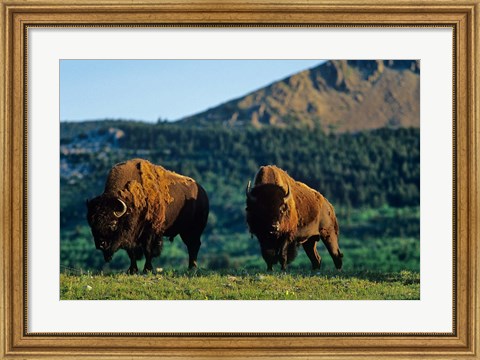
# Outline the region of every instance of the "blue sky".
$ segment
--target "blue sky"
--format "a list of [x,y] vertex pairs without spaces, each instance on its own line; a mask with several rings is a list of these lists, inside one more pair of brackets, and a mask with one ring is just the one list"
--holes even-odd
[[323,60],[60,60],[60,120],[65,121],[105,119],[130,119],[156,122],[158,118],[174,120],[199,112],[250,92],[302,70],[319,65]]

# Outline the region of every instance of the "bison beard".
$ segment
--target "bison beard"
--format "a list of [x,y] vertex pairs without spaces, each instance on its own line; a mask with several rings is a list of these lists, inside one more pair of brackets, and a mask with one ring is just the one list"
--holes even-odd
[[153,267],[151,262],[154,257],[160,256],[163,244],[163,235],[172,239],[179,234],[187,247],[189,255],[189,268],[197,266],[196,260],[201,243],[200,237],[206,225],[209,211],[209,204],[207,195],[204,189],[192,179],[175,173],[141,159],[135,159],[115,165],[111,170],[107,178],[104,193],[87,203],[87,219],[92,231],[97,249],[102,250],[105,260],[109,261],[118,249],[124,249],[128,254],[131,262],[128,272],[132,274],[138,272],[136,261],[145,255],[146,260],[143,272],[151,271]]
[[257,173],[253,189],[248,182],[246,193],[247,201],[246,216],[250,232],[258,238],[262,255],[267,265],[267,270],[272,270],[273,265],[279,262],[283,271],[295,257],[298,245],[302,245],[312,264],[312,269],[319,269],[321,264],[321,258],[316,249],[317,242],[321,239],[329,252],[337,269],[341,269],[343,256],[338,245],[338,224],[333,206],[320,193],[293,179],[283,170],[275,166],[262,166]]

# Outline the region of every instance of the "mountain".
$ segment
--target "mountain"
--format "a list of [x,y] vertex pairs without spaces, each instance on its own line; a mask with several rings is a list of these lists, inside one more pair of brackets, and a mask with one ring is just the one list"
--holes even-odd
[[400,127],[420,127],[420,66],[417,60],[334,60],[298,73],[241,97],[189,117],[184,118],[178,121],[188,124],[217,124],[232,128],[250,126],[261,128],[266,126],[287,127],[311,127],[319,125],[325,132],[354,132],[385,127],[395,128]]

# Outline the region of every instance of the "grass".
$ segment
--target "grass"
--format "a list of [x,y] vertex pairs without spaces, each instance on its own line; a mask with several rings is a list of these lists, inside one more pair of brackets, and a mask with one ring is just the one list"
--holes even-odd
[[218,272],[199,270],[195,272],[170,270],[156,274],[138,275],[115,274],[109,275],[96,275],[88,274],[80,275],[60,274],[60,300],[412,300],[420,298],[420,276],[418,272],[403,271],[396,273],[352,272],[324,272],[317,274],[307,272],[267,273],[242,270],[231,272]]

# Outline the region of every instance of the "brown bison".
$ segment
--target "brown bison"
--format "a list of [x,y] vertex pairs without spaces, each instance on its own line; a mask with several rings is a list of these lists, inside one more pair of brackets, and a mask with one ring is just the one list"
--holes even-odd
[[256,175],[253,188],[250,188],[250,180],[246,189],[247,202],[246,215],[250,232],[258,238],[260,244],[262,255],[267,265],[267,270],[272,270],[273,264],[280,262],[282,270],[295,258],[298,244],[302,245],[312,264],[312,269],[320,269],[321,258],[316,249],[317,242],[321,239],[327,248],[334,262],[337,269],[341,269],[343,256],[338,245],[338,225],[334,209],[327,199],[318,192],[304,184],[293,179],[283,170],[275,166],[262,166]]
[[196,267],[197,255],[201,244],[200,237],[206,225],[209,211],[209,204],[207,195],[204,189],[192,179],[167,170],[162,167],[141,159],[134,159],[114,165],[107,178],[103,194],[87,202],[87,219],[92,231],[95,242],[96,248],[102,250],[106,262],[110,261],[114,253],[119,249],[123,249],[127,252],[131,262],[128,272],[132,274],[138,272],[136,261],[144,254],[146,260],[143,272],[152,271],[152,258],[160,255],[163,243],[163,236],[169,237],[171,241],[179,234],[187,247],[189,255],[189,268]]

